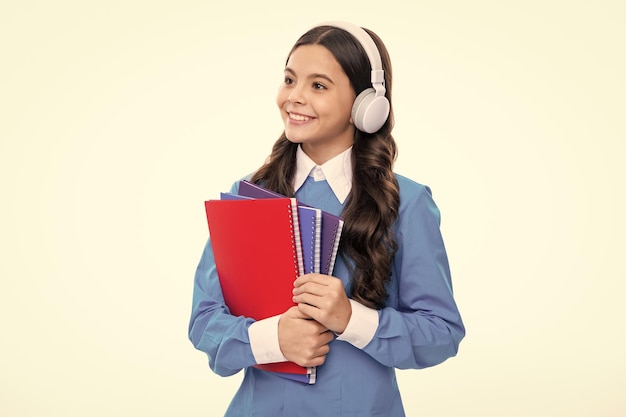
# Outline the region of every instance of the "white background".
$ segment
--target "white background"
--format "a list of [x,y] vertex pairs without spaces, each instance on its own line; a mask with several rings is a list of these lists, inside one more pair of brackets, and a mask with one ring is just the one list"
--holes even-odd
[[458,356],[433,369],[398,372],[408,416],[620,416],[626,411],[624,342],[625,238],[624,159],[626,155],[624,25],[626,10],[621,1],[318,1],[314,2],[102,1],[36,1],[2,2],[0,16],[0,414],[4,416],[221,416],[242,377],[221,378],[211,373],[205,357],[187,339],[193,275],[208,232],[202,204],[263,163],[282,127],[274,99],[287,53],[299,35],[314,24],[331,19],[348,20],[376,31],[388,46],[394,67],[395,137],[401,149],[396,171],[431,186],[442,213],[442,228],[451,260],[455,293],[468,330]]

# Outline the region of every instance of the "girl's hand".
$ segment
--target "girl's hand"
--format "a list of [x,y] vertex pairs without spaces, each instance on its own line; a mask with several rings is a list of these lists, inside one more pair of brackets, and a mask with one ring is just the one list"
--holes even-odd
[[299,310],[304,314],[312,318],[330,330],[338,334],[343,333],[350,319],[352,311],[350,302],[345,292],[342,281],[337,278],[328,275],[316,274],[308,274],[300,276],[294,283],[293,299],[298,305]]
[[334,334],[322,325],[301,312],[297,306],[294,306],[281,315],[278,324],[278,331],[279,345],[284,357],[290,361],[305,367],[312,367],[321,365],[325,362],[325,358],[330,349],[328,345],[334,338]]

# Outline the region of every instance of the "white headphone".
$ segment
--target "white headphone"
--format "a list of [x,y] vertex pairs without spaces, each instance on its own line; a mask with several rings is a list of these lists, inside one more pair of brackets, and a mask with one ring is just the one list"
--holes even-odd
[[371,36],[362,28],[347,22],[332,21],[323,23],[317,26],[332,26],[344,30],[353,36],[361,45],[364,49],[369,59],[371,70],[371,79],[372,87],[364,90],[358,94],[353,105],[351,115],[354,123],[358,130],[368,133],[373,133],[379,130],[384,124],[389,116],[390,104],[388,100],[385,96],[385,91],[384,72],[379,51]]

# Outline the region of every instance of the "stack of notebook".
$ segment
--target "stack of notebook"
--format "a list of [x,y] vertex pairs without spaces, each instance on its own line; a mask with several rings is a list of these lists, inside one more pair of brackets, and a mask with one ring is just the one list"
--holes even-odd
[[[298,276],[308,273],[332,274],[344,221],[339,217],[316,208],[298,203],[297,198],[289,198],[246,181],[240,181],[238,194],[221,193],[221,199],[205,201],[205,207],[217,271],[226,304],[233,315],[249,317],[259,320],[281,314],[293,305],[292,297],[293,283]],[[316,382],[315,368],[305,368],[290,362],[256,365],[257,368],[273,372],[280,376],[311,384]]]

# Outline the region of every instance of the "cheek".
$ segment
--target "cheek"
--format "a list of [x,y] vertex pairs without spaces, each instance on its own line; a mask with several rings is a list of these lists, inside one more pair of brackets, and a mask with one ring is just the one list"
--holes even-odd
[[351,116],[353,101],[348,99],[344,99],[340,105],[336,107],[334,111],[338,119],[348,121],[346,122],[351,123]]
[[279,87],[276,97],[276,103],[279,108],[282,108],[285,103],[287,99],[288,95],[283,87]]

